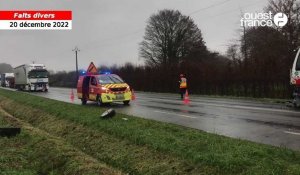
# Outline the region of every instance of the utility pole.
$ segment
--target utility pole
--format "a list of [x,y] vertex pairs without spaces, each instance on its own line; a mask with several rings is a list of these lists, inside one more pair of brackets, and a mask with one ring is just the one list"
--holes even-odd
[[244,47],[244,58],[247,63],[247,47],[246,32],[246,27],[244,22],[243,29],[243,33]]
[[76,45],[75,49],[71,50],[75,52],[76,60],[76,81],[77,81],[79,77],[78,66],[78,60],[77,55],[78,57],[78,52],[80,51]]
[[[243,38],[244,46],[243,51],[245,63],[247,64],[247,48],[246,33],[246,24],[244,20],[243,23],[243,27],[242,25],[243,29]],[[240,6],[241,19],[242,19],[244,15],[242,14],[244,14]]]

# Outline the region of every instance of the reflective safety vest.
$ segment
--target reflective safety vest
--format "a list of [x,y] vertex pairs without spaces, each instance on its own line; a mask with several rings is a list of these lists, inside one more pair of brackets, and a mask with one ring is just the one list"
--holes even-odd
[[187,79],[185,78],[181,78],[180,84],[180,88],[187,88]]

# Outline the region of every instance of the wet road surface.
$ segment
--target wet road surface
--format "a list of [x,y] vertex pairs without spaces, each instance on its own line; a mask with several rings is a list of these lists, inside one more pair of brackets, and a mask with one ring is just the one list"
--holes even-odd
[[[190,96],[191,101],[190,105],[186,105],[179,99],[179,95],[173,94],[147,93],[137,92],[135,101],[131,102],[131,106],[125,106],[122,104],[112,104],[110,107],[114,108],[117,112],[165,122],[172,123],[202,130],[208,132],[231,137],[238,138],[271,145],[286,147],[296,150],[300,150],[300,111],[285,106],[285,104],[274,104],[263,102],[259,102],[248,100],[204,97],[200,96]],[[71,89],[59,88],[51,88],[48,93],[35,92],[31,94],[62,101],[70,102]],[[74,88],[75,101],[72,103],[81,104],[80,100],[76,99],[76,91]],[[94,105],[92,102],[87,105]]]

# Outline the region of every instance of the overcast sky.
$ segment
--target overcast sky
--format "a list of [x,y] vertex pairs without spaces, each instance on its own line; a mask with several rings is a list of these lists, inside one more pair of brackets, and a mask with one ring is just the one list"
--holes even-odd
[[73,29],[69,31],[6,31],[0,30],[0,62],[10,63],[13,67],[26,63],[36,62],[45,64],[49,69],[57,71],[62,70],[75,70],[75,54],[71,51],[75,46],[79,47],[80,51],[78,56],[80,68],[87,68],[90,61],[94,61],[95,65],[111,65],[115,64],[119,65],[127,62],[131,62],[135,64],[142,64],[143,60],[139,58],[138,53],[139,43],[142,41],[147,20],[154,13],[163,9],[176,9],[180,11],[185,15],[190,15],[202,32],[205,42],[210,50],[225,53],[228,44],[238,37],[240,26],[240,20],[241,10],[244,12],[261,12],[266,5],[268,0],[71,0],[0,0],[0,10],[73,10]]

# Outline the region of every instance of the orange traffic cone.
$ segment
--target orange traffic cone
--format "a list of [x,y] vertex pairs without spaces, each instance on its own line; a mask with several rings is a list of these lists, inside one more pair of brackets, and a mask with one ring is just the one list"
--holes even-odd
[[135,100],[136,98],[133,88],[132,91],[132,96],[131,100]]
[[74,93],[72,88],[71,92],[70,97],[71,102],[74,102]]
[[183,102],[185,103],[183,104],[187,104],[185,105],[190,104],[190,98],[189,100],[188,90],[186,90],[186,91]]

